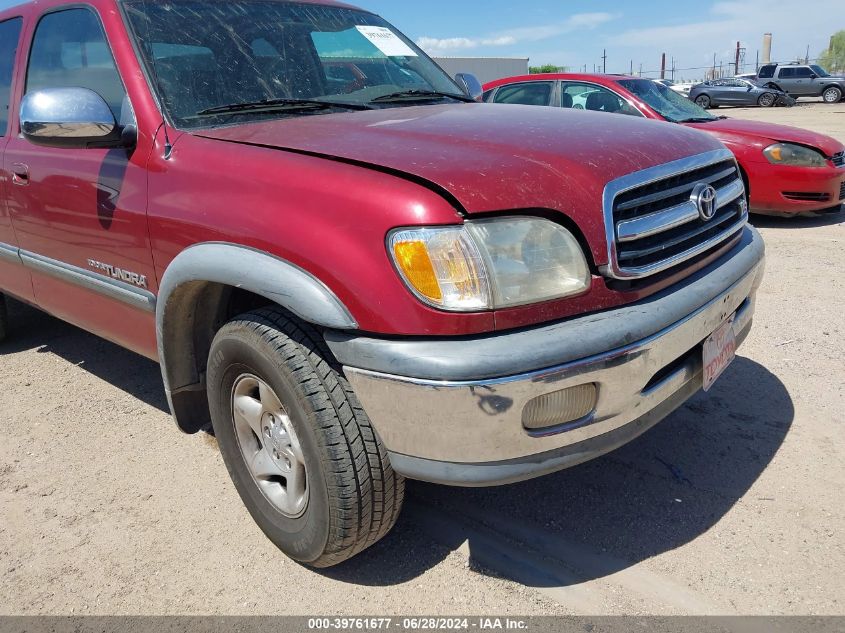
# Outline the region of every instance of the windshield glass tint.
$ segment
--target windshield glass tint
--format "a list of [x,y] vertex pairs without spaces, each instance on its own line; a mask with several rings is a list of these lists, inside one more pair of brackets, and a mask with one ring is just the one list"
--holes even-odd
[[[177,0],[170,2],[129,0],[125,3],[129,24],[164,108],[177,126],[188,128],[230,123],[231,114],[198,116],[201,111],[221,106],[279,99],[303,99],[363,105],[380,96],[407,91],[434,91],[462,96],[456,84],[410,41],[377,16],[357,10],[330,6],[268,1]],[[305,113],[298,110],[286,112],[249,112],[237,117],[237,121]],[[332,108],[308,113],[337,111]]]
[[692,119],[713,120],[717,119],[705,110],[683,96],[662,85],[647,79],[620,80],[619,84],[643,101],[669,121],[674,122],[684,122]]

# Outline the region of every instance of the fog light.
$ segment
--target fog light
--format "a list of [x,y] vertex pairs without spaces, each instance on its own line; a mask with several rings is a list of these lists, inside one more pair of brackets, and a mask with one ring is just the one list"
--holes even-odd
[[530,401],[523,410],[523,426],[529,430],[540,430],[565,424],[576,421],[587,416],[595,409],[597,402],[598,389],[596,383],[590,383],[542,395]]

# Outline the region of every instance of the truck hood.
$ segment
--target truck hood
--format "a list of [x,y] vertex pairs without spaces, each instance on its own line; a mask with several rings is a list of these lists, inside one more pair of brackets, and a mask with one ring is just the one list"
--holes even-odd
[[197,136],[313,154],[363,164],[425,180],[448,192],[467,214],[540,207],[578,214],[580,210],[593,212],[600,207],[602,189],[610,181],[628,173],[722,147],[715,141],[682,127],[623,116],[609,117],[601,113],[523,106],[477,104],[458,104],[405,107],[350,113],[299,117],[200,131]]
[[835,139],[828,136],[800,128],[763,122],[727,118],[705,123],[693,123],[684,125],[712,134],[723,141],[736,140],[739,136],[758,142],[764,145],[770,142],[786,142],[795,143],[820,149],[829,157],[843,150],[843,144]]
[[203,131],[196,134],[207,138],[295,152],[349,162],[409,178],[441,193],[461,212],[469,215],[488,212],[545,209],[564,213],[576,223],[590,245],[596,265],[606,264],[607,252],[602,206],[604,186],[610,181],[627,174],[681,158],[723,148],[714,138],[684,127],[625,116],[538,107],[480,104],[456,104],[404,107],[349,113],[298,117]]

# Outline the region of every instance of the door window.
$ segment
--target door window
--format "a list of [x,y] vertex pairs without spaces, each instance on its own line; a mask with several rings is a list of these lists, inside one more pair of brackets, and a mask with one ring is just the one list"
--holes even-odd
[[551,97],[553,90],[553,82],[527,82],[502,87],[498,90],[493,99],[494,103],[517,104],[543,106],[547,106],[551,105]]
[[795,78],[796,74],[796,69],[792,68],[782,68],[778,76],[782,79],[790,79]]
[[610,90],[594,84],[572,83],[568,82],[563,84],[561,96],[561,107],[638,116],[643,115],[626,101]]
[[812,73],[811,69],[807,67],[801,67],[794,69],[796,78],[803,79],[807,78],[808,79],[811,77]]
[[28,92],[49,88],[80,87],[89,89],[99,94],[109,105],[116,120],[121,121],[121,112],[128,104],[124,104],[126,93],[120,78],[98,17],[91,10],[80,8],[49,13],[40,20],[33,39],[26,84]]
[[0,137],[5,136],[8,124],[8,115],[11,93],[11,85],[22,22],[22,18],[15,18],[0,23]]

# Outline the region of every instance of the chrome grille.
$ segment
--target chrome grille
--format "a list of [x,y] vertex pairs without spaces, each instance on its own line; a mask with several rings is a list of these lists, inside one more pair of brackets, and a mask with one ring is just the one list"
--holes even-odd
[[832,161],[835,166],[840,167],[845,167],[845,152],[841,152],[836,154],[832,157]]
[[[748,216],[744,185],[733,155],[725,150],[717,150],[632,174],[610,183],[605,190],[604,209],[609,251],[609,265],[601,272],[616,279],[637,279],[647,277],[681,265],[686,261],[711,250],[738,234],[746,224]],[[692,192],[701,183],[712,186],[717,191],[714,218],[704,220]]]

